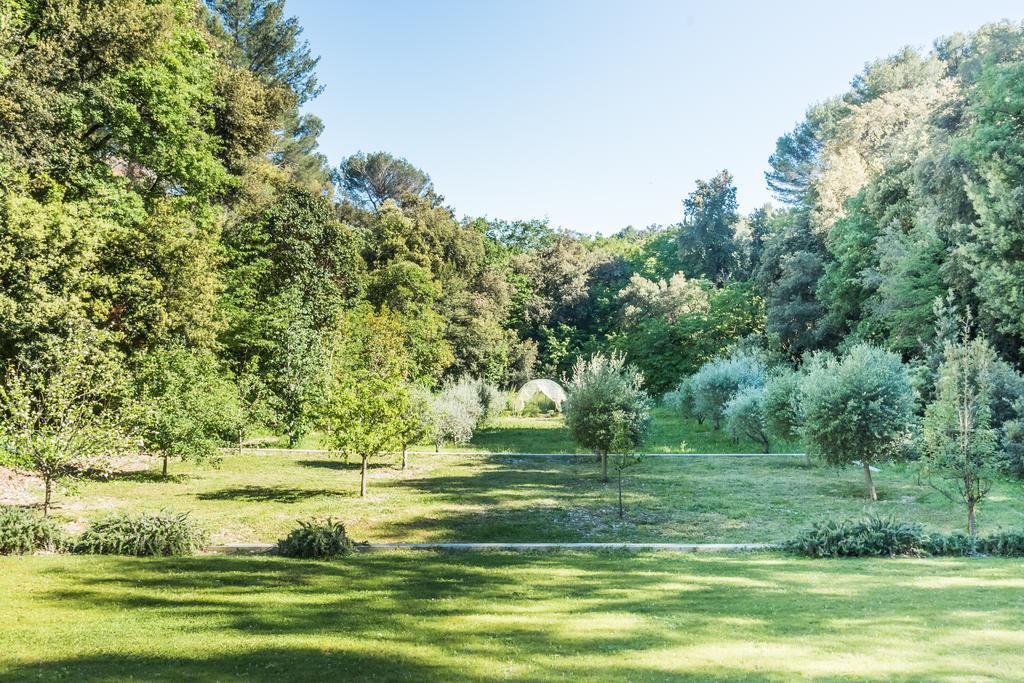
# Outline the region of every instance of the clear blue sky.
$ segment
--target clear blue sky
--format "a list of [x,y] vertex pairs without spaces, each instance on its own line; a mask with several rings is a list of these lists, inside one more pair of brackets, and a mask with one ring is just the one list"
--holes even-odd
[[841,92],[866,61],[893,53],[904,45],[929,46],[934,38],[1005,18],[1019,22],[1024,16],[1021,0],[804,2],[725,2],[558,0],[403,0],[373,1],[288,0],[287,11],[298,16],[314,52],[322,56],[318,73],[327,90],[307,107],[326,122],[321,147],[333,165],[355,151],[387,150],[426,170],[457,214],[515,219],[548,217],[554,225],[586,232],[610,232],[629,224],[673,223],[681,218],[681,201],[696,181],[726,167],[734,174],[744,212],[770,200],[762,177],[776,138],[793,127],[810,104]]

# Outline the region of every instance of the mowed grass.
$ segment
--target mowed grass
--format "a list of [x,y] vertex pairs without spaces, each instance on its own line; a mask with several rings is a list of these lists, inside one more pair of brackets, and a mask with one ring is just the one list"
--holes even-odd
[[[835,515],[854,516],[870,511],[924,523],[932,529],[950,531],[964,528],[963,511],[921,482],[904,466],[886,465],[876,476],[880,500],[872,505],[865,499],[862,472],[856,467],[837,469],[806,465],[803,457],[776,456],[739,458],[650,458],[627,472],[625,487],[626,516],[617,517],[615,485],[600,482],[598,465],[591,456],[560,459],[489,455],[413,455],[409,469],[403,473],[394,457],[371,463],[368,497],[358,498],[359,463],[323,454],[228,454],[219,468],[172,463],[170,480],[160,477],[156,461],[150,471],[83,483],[76,494],[59,496],[57,514],[75,528],[114,509],[188,511],[211,533],[213,542],[275,542],[303,518],[329,515],[344,520],[354,538],[372,542],[579,542],[780,542],[811,521]],[[507,420],[479,437],[493,449],[526,444],[544,452],[560,450],[563,428],[554,420]],[[980,530],[1024,529],[1024,493],[1019,482],[1000,482],[979,509]],[[717,434],[699,436],[701,445],[744,448]],[[677,450],[679,444],[666,438],[657,443],[666,450]],[[667,434],[672,425],[658,427]]]
[[0,681],[47,680],[95,681],[270,680],[545,681],[568,680],[790,680],[798,678],[837,680],[1008,680],[1024,672],[1024,564],[1016,560],[966,559],[810,561],[775,555],[691,556],[673,554],[446,554],[410,553],[360,554],[339,563],[233,557],[142,559],[60,556],[0,558]]

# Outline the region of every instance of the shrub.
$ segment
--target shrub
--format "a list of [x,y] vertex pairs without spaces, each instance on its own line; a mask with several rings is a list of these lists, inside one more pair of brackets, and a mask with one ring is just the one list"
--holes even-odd
[[299,527],[291,531],[286,538],[278,542],[278,554],[286,557],[320,559],[340,557],[350,552],[353,545],[342,522],[329,517],[325,519],[312,519],[308,521],[299,521]]
[[664,394],[662,398],[662,405],[674,413],[683,418],[694,416],[692,395],[691,388],[691,378],[687,377],[681,380],[674,389]]
[[93,523],[83,534],[76,546],[76,551],[82,553],[139,556],[175,556],[192,554],[201,548],[207,541],[205,533],[194,524],[187,513],[176,513],[168,511],[161,511],[156,513],[116,513]]
[[933,533],[928,535],[924,548],[927,554],[935,556],[971,556],[977,553],[978,539],[974,538],[967,534],[958,532],[951,534]]
[[474,384],[476,388],[481,410],[480,424],[482,424],[497,417],[507,407],[508,401],[508,395],[499,389],[496,385],[480,380],[474,380]]
[[67,546],[67,538],[58,524],[50,518],[38,514],[24,508],[4,505],[0,507],[0,555],[32,553],[39,550],[59,552]]
[[979,539],[977,543],[977,551],[986,554],[1013,557],[1020,557],[1024,556],[1024,533],[1006,532],[1000,532]]
[[764,453],[770,453],[770,444],[766,428],[765,411],[765,399],[766,393],[763,387],[750,386],[740,389],[725,406],[724,415],[729,432],[736,439],[745,438],[758,443],[763,449]]
[[811,557],[825,557],[914,556],[928,553],[931,546],[930,538],[919,524],[899,522],[891,518],[883,518],[871,516],[861,520],[830,520],[817,523],[802,532],[795,538],[783,545],[786,550]]
[[746,387],[759,387],[764,385],[766,370],[764,363],[755,356],[748,354],[741,354],[727,358],[720,358],[705,364],[691,377],[690,388],[694,413],[701,417],[712,421],[715,430],[719,429],[725,406],[737,391]]

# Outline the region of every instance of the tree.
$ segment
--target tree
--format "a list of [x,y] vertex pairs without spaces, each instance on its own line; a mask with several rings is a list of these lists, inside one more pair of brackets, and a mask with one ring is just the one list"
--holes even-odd
[[466,378],[457,382],[448,381],[434,398],[432,404],[433,422],[432,431],[437,451],[443,443],[462,444],[469,443],[476,428],[484,418],[484,408],[480,400],[480,395],[474,382]]
[[865,343],[854,345],[842,359],[821,364],[806,375],[801,386],[801,411],[804,416],[803,434],[809,450],[831,465],[846,465],[856,462],[862,467],[869,498],[873,501],[878,500],[870,468],[880,460],[896,456],[906,444],[913,418],[914,397],[906,368],[898,355]]
[[976,535],[975,509],[978,503],[987,495],[998,472],[998,461],[995,433],[991,426],[991,381],[989,376],[995,355],[985,339],[967,340],[966,333],[958,344],[947,343],[936,383],[936,399],[927,406],[923,423],[924,449],[923,468],[933,486],[949,499],[966,505],[968,532],[972,537]]
[[[798,372],[785,368],[769,373],[765,386],[763,409],[767,434],[778,441],[792,443],[800,440],[803,419],[800,406],[801,400],[800,394],[802,378]],[[810,460],[808,455],[808,465]]]
[[138,395],[135,420],[143,451],[158,455],[162,460],[162,475],[168,477],[168,460],[173,457],[183,461],[216,463],[220,460],[219,447],[226,442],[225,436],[237,431],[231,415],[237,412],[237,388],[225,379],[211,354],[175,343],[149,352],[142,360],[136,374]]
[[718,431],[727,404],[739,390],[749,387],[763,387],[766,370],[763,362],[752,355],[741,353],[732,357],[720,358],[704,364],[690,379],[690,389],[695,413],[712,422],[714,430]]
[[338,170],[337,175],[346,197],[352,204],[378,212],[388,199],[401,206],[407,197],[427,197],[433,193],[433,186],[428,175],[403,158],[397,158],[385,152],[364,153],[360,152],[343,160]]
[[766,392],[763,386],[748,386],[738,390],[728,402],[723,411],[723,415],[726,421],[727,427],[735,439],[746,438],[761,445],[764,453],[770,453],[770,443],[768,433],[766,417]]
[[54,483],[66,478],[77,476],[91,469],[103,469],[103,459],[126,445],[121,401],[123,385],[120,365],[97,349],[96,340],[85,330],[73,328],[64,338],[48,338],[46,351],[35,358],[22,358],[6,367],[0,385],[0,464],[28,469],[43,478],[45,494],[43,505],[44,516],[48,514],[51,505]]
[[404,407],[405,409],[401,417],[400,438],[402,449],[402,471],[406,470],[408,465],[408,446],[430,437],[433,428],[432,397],[428,389],[419,384],[414,384],[407,387],[407,395],[408,399]]
[[410,367],[402,342],[403,331],[396,317],[386,309],[378,313],[366,304],[343,316],[331,354],[327,384],[319,414],[319,420],[329,446],[333,449],[357,456],[361,461],[360,496],[366,497],[368,460],[399,448],[407,425],[404,419],[408,413],[409,391],[404,379]]
[[639,447],[645,440],[650,421],[650,400],[643,388],[643,378],[633,366],[627,366],[623,355],[605,356],[598,354],[588,360],[580,359],[575,364],[572,377],[567,386],[567,396],[562,406],[566,425],[577,444],[596,453],[601,463],[603,482],[608,483],[608,453],[627,453]]
[[736,193],[731,174],[724,170],[708,181],[697,180],[697,189],[684,200],[684,221],[678,237],[678,243],[681,260],[690,277],[704,276],[721,286],[726,282],[736,268],[736,246],[734,240],[734,227],[739,219]]

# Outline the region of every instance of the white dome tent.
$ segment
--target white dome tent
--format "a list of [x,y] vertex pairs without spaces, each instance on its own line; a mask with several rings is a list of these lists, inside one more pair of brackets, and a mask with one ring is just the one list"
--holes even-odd
[[526,403],[537,393],[541,393],[553,402],[557,411],[561,413],[561,406],[566,397],[564,389],[557,383],[548,379],[535,379],[526,383],[517,393],[513,401],[513,406],[516,412],[522,411]]

